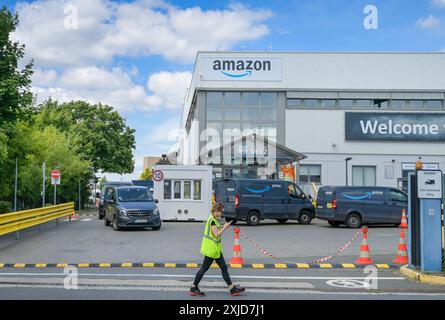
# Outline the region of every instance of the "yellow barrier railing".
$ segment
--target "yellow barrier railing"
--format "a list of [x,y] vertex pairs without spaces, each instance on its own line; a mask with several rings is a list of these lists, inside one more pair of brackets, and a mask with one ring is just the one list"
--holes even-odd
[[34,226],[42,224],[46,222],[70,215],[74,214],[74,202],[69,203],[57,205],[35,209],[21,211],[5,214],[0,215],[0,236],[13,232],[28,228]]

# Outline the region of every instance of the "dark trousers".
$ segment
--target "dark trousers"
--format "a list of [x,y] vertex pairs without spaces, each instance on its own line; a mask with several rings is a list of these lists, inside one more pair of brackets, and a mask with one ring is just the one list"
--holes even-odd
[[216,261],[222,272],[222,275],[224,279],[228,286],[232,285],[232,284],[229,273],[228,272],[228,268],[222,253],[221,254],[220,258],[216,259],[215,259],[205,256],[204,259],[203,263],[201,267],[197,273],[194,281],[194,285],[197,286],[214,261]]

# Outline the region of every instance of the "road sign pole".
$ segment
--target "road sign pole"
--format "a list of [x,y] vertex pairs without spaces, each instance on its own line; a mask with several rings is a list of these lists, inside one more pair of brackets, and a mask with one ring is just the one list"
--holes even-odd
[[[16,157],[15,177],[14,192],[14,212],[18,211],[17,210],[17,195],[18,177],[18,157]],[[17,230],[16,233],[16,240],[20,239],[19,238],[19,230]]]

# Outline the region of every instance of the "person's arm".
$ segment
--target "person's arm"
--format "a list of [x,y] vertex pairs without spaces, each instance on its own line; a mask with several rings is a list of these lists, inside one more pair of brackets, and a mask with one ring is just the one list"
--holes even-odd
[[225,223],[222,228],[218,229],[219,228],[215,225],[212,225],[211,227],[212,233],[215,238],[217,238],[221,237],[221,236],[227,228],[231,225],[231,221]]

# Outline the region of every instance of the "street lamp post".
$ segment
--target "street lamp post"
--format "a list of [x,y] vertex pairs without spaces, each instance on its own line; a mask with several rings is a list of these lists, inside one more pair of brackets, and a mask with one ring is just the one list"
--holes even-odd
[[346,186],[348,186],[348,161],[352,160],[352,157],[349,157],[345,159],[345,163],[346,175]]

